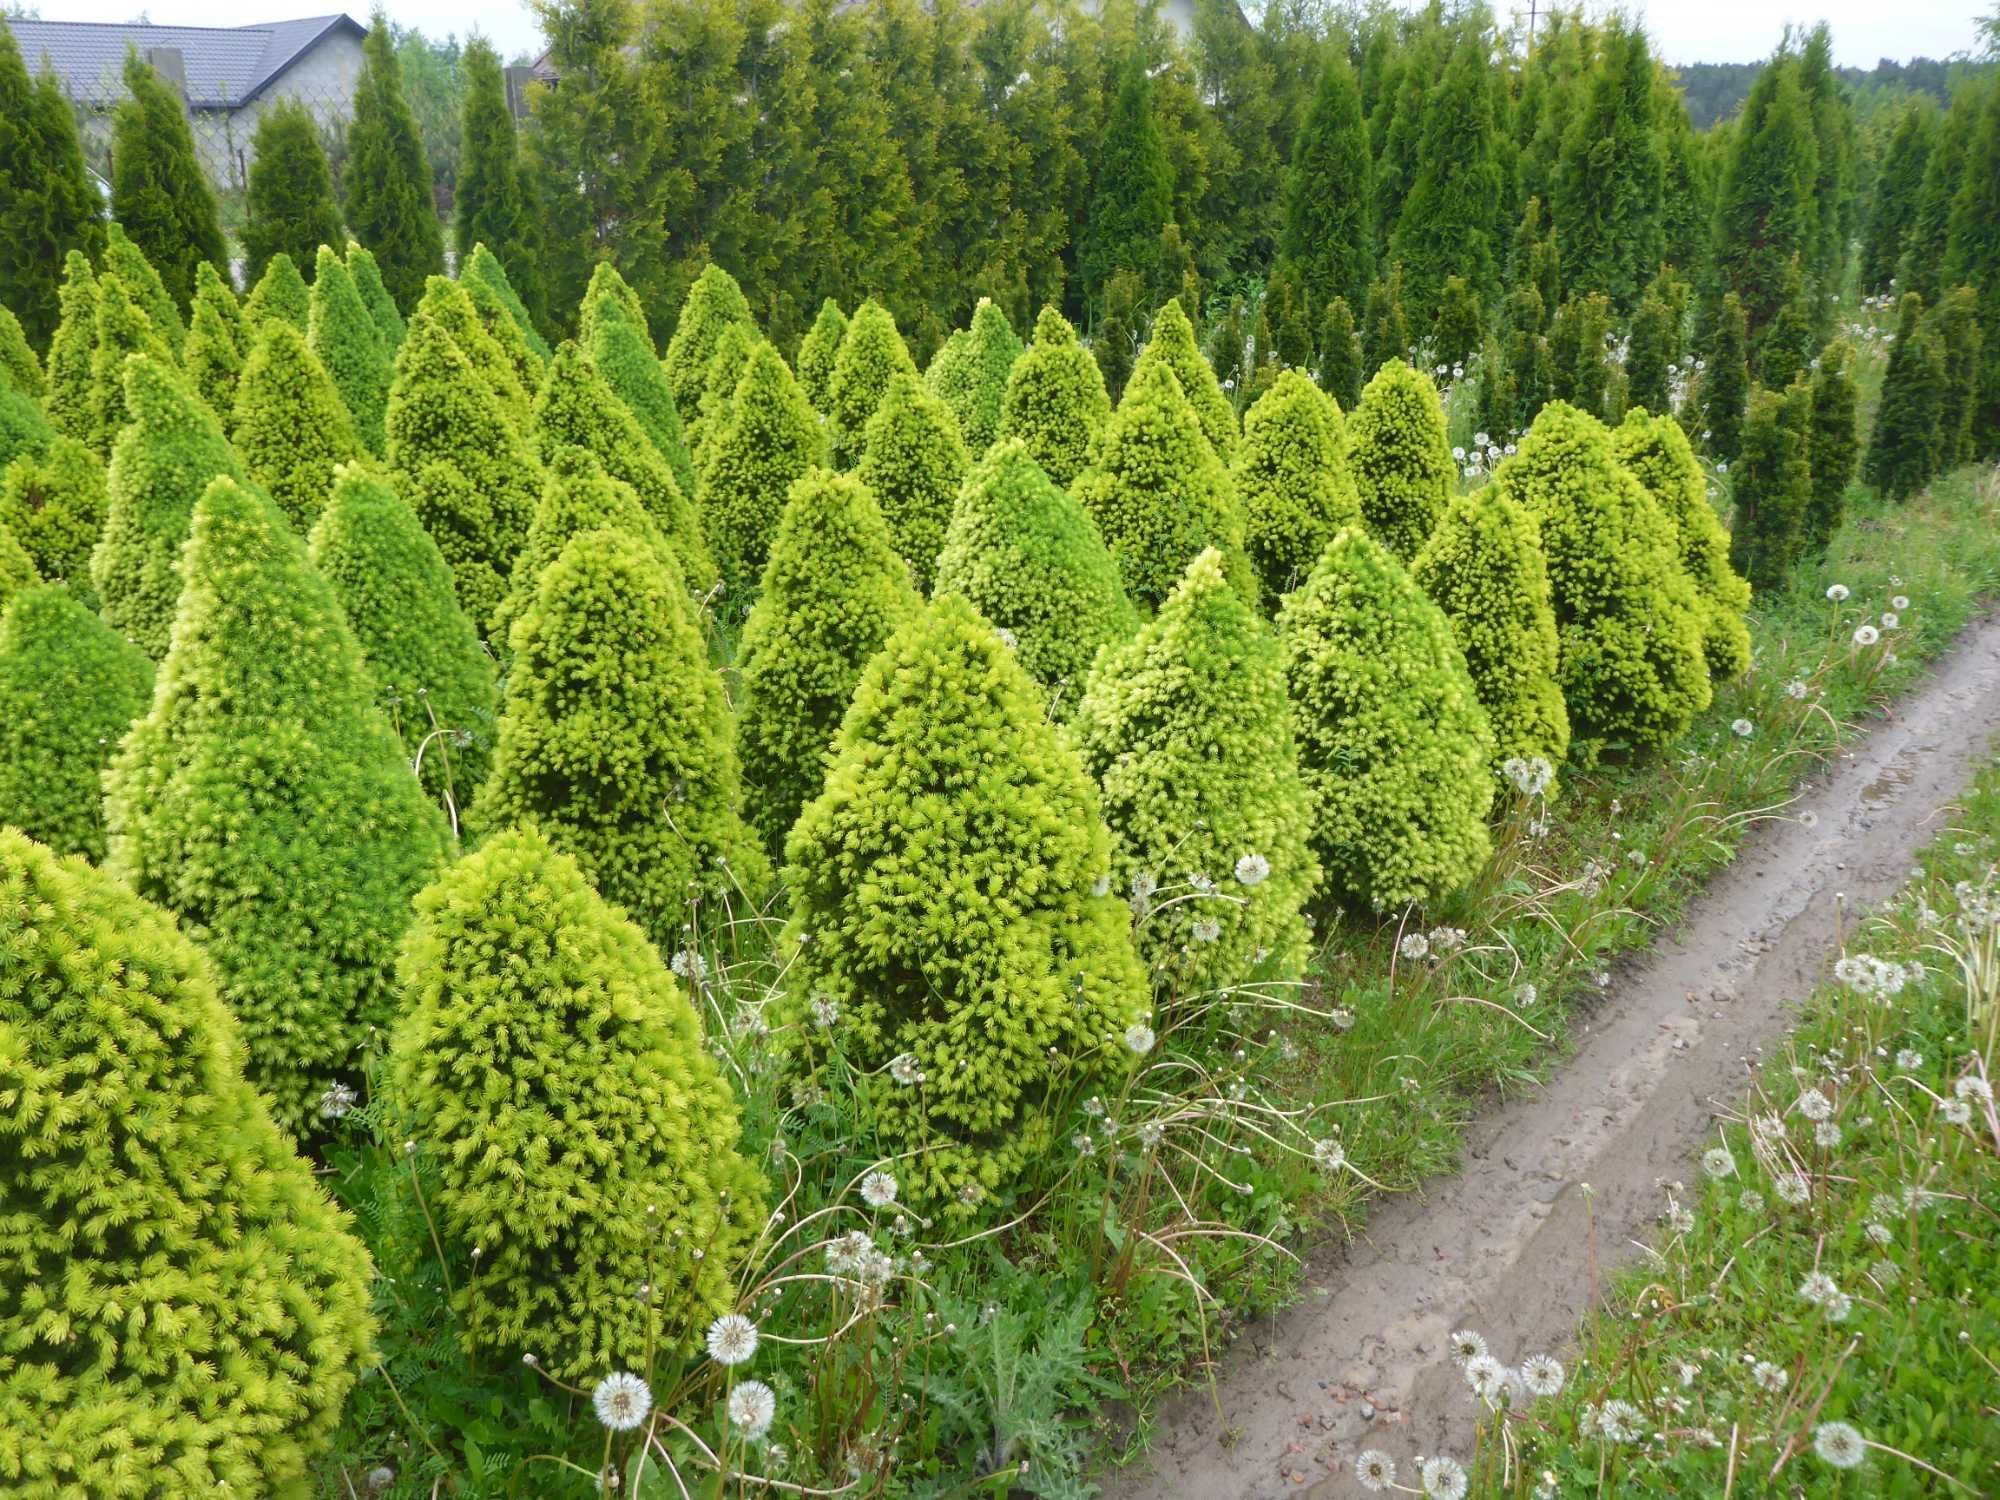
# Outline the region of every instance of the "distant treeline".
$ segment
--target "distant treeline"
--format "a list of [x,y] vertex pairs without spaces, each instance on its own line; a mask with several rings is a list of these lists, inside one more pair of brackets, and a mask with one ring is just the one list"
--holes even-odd
[[[1948,103],[1951,80],[1981,65],[1922,57],[1903,62],[1883,58],[1873,68],[1837,67],[1834,75],[1851,89],[1858,113],[1865,120],[1872,112],[1870,101],[1892,101],[1910,92],[1925,92],[1941,105]],[[1700,131],[1739,113],[1754,82],[1768,60],[1743,63],[1694,63],[1675,66],[1671,69],[1683,93],[1693,125]]]

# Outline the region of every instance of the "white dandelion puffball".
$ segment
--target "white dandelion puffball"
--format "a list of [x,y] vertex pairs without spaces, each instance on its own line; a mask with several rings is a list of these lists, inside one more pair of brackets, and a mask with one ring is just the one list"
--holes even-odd
[[1954,1085],[1954,1094],[1958,1099],[1983,1104],[1991,1104],[1993,1097],[1991,1086],[1985,1079],[1970,1074],[1957,1080]]
[[1850,597],[1850,590],[1843,584],[1836,583],[1829,586],[1825,596],[1830,602],[1839,603],[1843,602]]
[[1481,1355],[1468,1360],[1463,1368],[1464,1377],[1473,1394],[1482,1401],[1494,1402],[1506,1386],[1506,1368],[1490,1355]]
[[1151,897],[1157,891],[1157,879],[1152,873],[1143,870],[1134,874],[1131,883],[1131,892],[1133,897],[1143,900]]
[[1840,1469],[1850,1469],[1860,1466],[1866,1455],[1866,1444],[1860,1432],[1849,1424],[1838,1421],[1822,1423],[1814,1431],[1813,1445],[1816,1455],[1829,1466]]
[[1796,1104],[1799,1113],[1808,1120],[1817,1122],[1829,1119],[1834,1111],[1831,1102],[1818,1088],[1808,1088],[1799,1095]]
[[1773,1187],[1780,1200],[1791,1206],[1800,1206],[1809,1201],[1811,1194],[1810,1184],[1802,1174],[1791,1172],[1781,1174],[1774,1179]]
[[732,1425],[742,1430],[747,1437],[754,1441],[768,1432],[776,1413],[776,1397],[770,1386],[759,1380],[749,1380],[736,1385],[729,1395],[727,1406],[728,1419]]
[[1816,1305],[1824,1305],[1840,1295],[1838,1287],[1831,1277],[1823,1272],[1815,1271],[1807,1274],[1799,1286],[1798,1294],[1801,1298]]
[[1125,1031],[1123,1040],[1127,1048],[1136,1056],[1143,1056],[1149,1053],[1155,1045],[1157,1038],[1152,1028],[1144,1022],[1136,1022]]
[[1247,887],[1253,887],[1262,883],[1269,877],[1271,869],[1268,859],[1260,853],[1248,853],[1239,858],[1234,868],[1235,877],[1240,884]]
[[900,1085],[913,1085],[919,1080],[918,1061],[914,1054],[906,1052],[898,1055],[890,1061],[889,1070],[892,1079]]
[[1816,1124],[1814,1132],[1815,1144],[1822,1148],[1830,1150],[1839,1146],[1843,1137],[1843,1133],[1839,1124],[1829,1121]]
[[823,1029],[831,1028],[838,1021],[839,1009],[837,1002],[826,995],[815,995],[808,1004],[814,1024]]
[[1793,679],[1788,683],[1785,691],[1788,698],[1795,700],[1804,700],[1808,695],[1809,689],[1807,683],[1802,679]]
[[896,1201],[898,1190],[897,1180],[889,1172],[873,1171],[863,1177],[860,1187],[860,1193],[865,1203],[876,1209],[885,1208]]
[[1314,1160],[1321,1170],[1328,1173],[1336,1172],[1345,1165],[1346,1157],[1344,1148],[1340,1142],[1330,1139],[1322,1139],[1315,1143],[1313,1151]]
[[1597,1430],[1602,1437],[1616,1443],[1637,1443],[1643,1436],[1644,1419],[1641,1410],[1629,1401],[1614,1398],[1605,1402],[1597,1414]]
[[1912,1049],[1905,1048],[1899,1050],[1895,1058],[1895,1066],[1900,1070],[1908,1071],[1921,1067],[1923,1062],[1922,1054]]
[[621,1371],[610,1374],[599,1381],[593,1391],[592,1400],[596,1414],[603,1425],[614,1431],[632,1431],[643,1423],[651,1410],[652,1394],[646,1382],[636,1374]]
[[1736,718],[1731,725],[1731,732],[1738,737],[1749,738],[1754,732],[1754,726],[1751,720],[1744,718]]
[[1880,637],[1880,633],[1874,625],[1864,624],[1857,627],[1853,633],[1853,641],[1857,646],[1866,647],[1876,644]]
[[1772,1393],[1782,1392],[1789,1382],[1789,1374],[1785,1369],[1769,1361],[1759,1360],[1754,1366],[1752,1372],[1753,1382],[1762,1390]]
[[1453,1332],[1448,1342],[1452,1359],[1463,1367],[1472,1359],[1485,1356],[1490,1352],[1484,1337],[1474,1330],[1462,1329]]
[[1910,605],[1910,601],[1908,597],[1900,594],[1892,597],[1891,602],[1892,609],[1898,612],[1906,611]]
[[1394,1488],[1397,1470],[1393,1458],[1379,1450],[1366,1450],[1357,1457],[1354,1464],[1354,1471],[1357,1479],[1364,1489],[1374,1492],[1381,1492]]
[[1403,958],[1414,961],[1424,959],[1430,952],[1429,938],[1423,933],[1413,932],[1404,936],[1399,945],[1399,951]]
[[1191,935],[1194,941],[1203,944],[1210,944],[1218,941],[1221,934],[1220,922],[1212,918],[1200,918],[1192,924]]
[[1420,1470],[1422,1493],[1433,1500],[1462,1500],[1468,1490],[1468,1480],[1465,1470],[1453,1459],[1441,1456],[1423,1460]]
[[708,966],[704,957],[697,952],[690,950],[683,950],[675,953],[670,960],[670,969],[678,977],[692,981],[706,980],[708,974]]
[[1898,628],[1900,623],[1900,616],[1894,612],[1884,612],[1880,618],[1881,628],[1885,630],[1894,630]]
[[1711,1178],[1721,1180],[1734,1175],[1736,1168],[1733,1156],[1725,1147],[1715,1147],[1703,1152],[1702,1161],[1704,1173]]
[[1565,1369],[1559,1361],[1547,1354],[1534,1354],[1521,1361],[1520,1374],[1525,1388],[1535,1397],[1551,1397],[1560,1393],[1565,1382]]
[[1961,1099],[1950,1099],[1939,1105],[1939,1115],[1950,1125],[1961,1127],[1968,1125],[1971,1118],[1970,1104]]
[[734,1312],[718,1316],[710,1325],[706,1335],[706,1346],[711,1358],[724,1366],[735,1366],[745,1363],[754,1356],[759,1343],[757,1326],[746,1316]]
[[320,1114],[325,1118],[339,1120],[351,1113],[358,1103],[358,1094],[351,1086],[343,1082],[334,1082],[321,1095],[318,1104]]

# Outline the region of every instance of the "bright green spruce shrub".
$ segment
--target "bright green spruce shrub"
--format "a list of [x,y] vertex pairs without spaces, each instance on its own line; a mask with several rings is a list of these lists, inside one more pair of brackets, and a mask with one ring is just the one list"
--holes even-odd
[[815,468],[793,485],[774,537],[759,594],[740,636],[737,739],[748,817],[769,852],[779,854],[801,807],[823,786],[826,756],[864,666],[892,632],[920,611],[922,603],[874,498],[861,480]]
[[399,487],[451,566],[460,604],[476,624],[486,621],[501,598],[540,489],[539,465],[529,444],[488,397],[471,364],[446,331],[428,316],[414,319],[397,353],[386,418],[387,458]]
[[238,461],[214,417],[166,364],[149,357],[135,357],[127,366],[126,391],[133,419],[119,437],[110,465],[104,526],[90,560],[91,581],[107,623],[157,661],[165,657],[182,584],[178,563],[195,504],[217,476],[243,477]]
[[1518,503],[1490,484],[1454,500],[1411,565],[1411,577],[1447,618],[1493,734],[1492,770],[1503,778],[1508,761],[1542,759],[1552,770],[1563,765],[1570,737],[1569,721],[1559,681],[1559,643],[1547,570],[1535,522]]
[[[216,415],[226,418],[233,411],[236,387],[244,361],[244,349],[212,301],[198,295],[192,307],[189,336],[183,350],[182,368],[192,388]],[[213,272],[205,261],[200,269]]]
[[1162,364],[1172,370],[1215,455],[1225,467],[1233,461],[1239,433],[1235,411],[1211,367],[1198,349],[1192,325],[1178,298],[1168,301],[1154,317],[1148,341],[1141,351],[1128,382],[1128,389],[1150,368]]
[[1693,448],[1680,424],[1668,415],[1653,416],[1635,407],[1613,433],[1614,452],[1619,462],[1638,479],[1675,526],[1680,564],[1694,585],[1708,669],[1712,678],[1721,681],[1737,679],[1750,667],[1751,642],[1745,616],[1752,592],[1730,563],[1731,538],[1708,499],[1708,484]]
[[975,459],[983,455],[997,435],[1011,369],[1022,353],[1022,344],[1002,309],[988,298],[979,299],[965,341],[952,347],[949,360],[942,354],[927,373],[927,382],[953,411],[968,450]]
[[1681,565],[1675,524],[1638,479],[1618,462],[1608,430],[1594,418],[1560,401],[1545,405],[1515,454],[1500,465],[1493,482],[1537,520],[1546,557],[1559,635],[1562,685],[1575,748],[1592,757],[1606,749],[1637,751],[1661,748],[1712,701],[1700,606],[1692,581]]
[[833,456],[842,467],[849,467],[859,458],[868,419],[873,415],[896,375],[919,373],[891,314],[873,298],[863,302],[851,316],[829,377],[826,406]]
[[696,475],[682,424],[664,369],[639,326],[623,315],[620,304],[611,303],[597,318],[588,351],[591,361],[611,389],[628,408],[659,454],[667,463],[683,495],[692,501],[696,495]]
[[20,322],[11,309],[0,305],[0,388],[10,384],[25,396],[40,400],[46,393],[46,376],[38,356],[28,340]]
[[533,317],[498,256],[482,242],[476,242],[460,275],[467,282],[477,281],[490,291],[511,318],[527,348],[544,363],[551,357],[553,351],[534,326]]
[[34,399],[5,385],[0,385],[0,466],[10,463],[18,456],[37,456],[45,451],[56,435]]
[[253,343],[257,335],[259,324],[267,320],[281,321],[302,334],[306,331],[310,313],[310,294],[299,268],[288,253],[280,252],[272,256],[262,275],[243,299],[243,313]]
[[0,610],[18,593],[41,585],[44,581],[32,558],[5,525],[0,525]]
[[356,289],[374,322],[386,348],[393,356],[406,335],[407,326],[383,279],[379,264],[371,251],[357,241],[350,241],[346,251],[346,265],[355,283]]
[[735,279],[719,265],[707,265],[691,286],[662,359],[676,406],[686,420],[696,410],[715,343],[725,326],[750,323],[750,313],[746,299]]
[[811,404],[818,410],[825,410],[833,366],[846,331],[847,319],[835,298],[827,297],[822,303],[813,323],[801,341],[795,362],[797,377]]
[[466,808],[488,768],[496,733],[496,688],[492,661],[481,648],[478,630],[458,605],[448,563],[407,504],[382,475],[358,464],[336,470],[328,500],[309,536],[309,560],[331,586],[360,648],[380,704],[400,735],[406,757],[420,766],[423,783],[434,795],[448,794],[457,808]]
[[1311,836],[1331,893],[1358,906],[1381,911],[1445,896],[1473,879],[1492,851],[1486,821],[1493,797],[1493,732],[1447,618],[1388,551],[1357,526],[1338,533],[1304,584],[1287,596],[1277,619],[1302,774],[1317,808]]
[[48,351],[44,411],[58,434],[94,444],[98,433],[93,361],[98,283],[87,258],[79,251],[70,249],[65,258],[64,279],[58,293],[60,317]]
[[356,438],[371,456],[381,457],[386,447],[385,418],[393,367],[390,352],[359,293],[350,271],[330,247],[320,246],[311,296],[307,338],[308,347],[326,370],[352,418]]
[[152,685],[152,663],[135,647],[121,639],[67,589],[51,584],[23,588],[7,603],[0,624],[0,822],[20,829],[57,852],[102,861],[105,851],[101,774],[130,725],[146,708]]
[[883,400],[867,424],[862,452],[854,472],[876,498],[899,554],[907,564],[920,590],[928,591],[957,497],[970,467],[970,458],[951,410],[919,377],[902,373],[893,378]]
[[0,473],[0,524],[11,532],[33,561],[40,578],[67,583],[80,600],[93,609],[98,601],[89,576],[90,557],[104,524],[107,504],[106,467],[87,446],[68,437],[54,436],[41,454],[19,456]]
[[361,452],[350,413],[330,375],[309,348],[304,335],[287,321],[267,320],[258,330],[258,336],[237,382],[236,403],[230,434],[247,479],[263,488],[302,537],[309,531],[327,502],[335,468],[358,457]]
[[445,331],[465,356],[508,420],[525,432],[534,399],[507,351],[490,333],[463,285],[439,275],[427,277],[424,293],[411,315],[411,323],[427,318]]
[[508,829],[454,865],[420,895],[400,963],[404,1015],[394,1034],[391,1087],[400,1127],[438,1167],[426,1204],[458,1275],[455,1298],[469,1353],[515,1361],[530,1354],[555,1378],[593,1382],[610,1369],[647,1369],[656,1349],[692,1353],[708,1321],[733,1307],[738,1263],[765,1221],[766,1184],[740,1150],[738,1104],[706,1047],[697,1013],[641,930],[593,890],[576,863],[532,829]]
[[0,1096],[0,1199],[8,1209],[0,1237],[9,1272],[0,1282],[0,1488],[21,1500],[233,1494],[304,1500],[307,1462],[328,1440],[371,1350],[369,1257],[241,1074],[238,1033],[195,943],[118,881],[8,830],[0,831],[0,944],[9,958],[0,1004],[8,1084]]
[[150,709],[129,734],[105,776],[110,869],[141,895],[173,912],[215,965],[222,992],[249,1042],[248,1073],[289,1129],[307,1132],[330,1085],[360,1083],[360,1050],[393,1013],[391,964],[414,896],[444,862],[450,837],[411,773],[394,732],[373,701],[376,690],[332,588],[309,564],[304,546],[270,502],[227,476],[211,483],[195,508],[183,565],[185,587]]
[[95,307],[95,334],[90,356],[93,444],[100,455],[109,455],[131,415],[126,403],[125,371],[127,358],[135,354],[145,355],[167,369],[178,370],[178,355],[160,336],[151,320],[131,295],[129,287],[117,276],[108,272],[97,279]]
[[623,317],[637,329],[650,346],[652,336],[641,298],[609,260],[600,260],[594,267],[578,308],[579,342],[587,345],[594,337],[599,322],[608,314]]
[[752,323],[729,323],[720,330],[709,357],[692,418],[685,431],[697,477],[704,473],[715,439],[729,426],[733,400],[754,352],[768,343]]
[[866,1077],[880,1151],[896,1156],[905,1196],[925,1212],[959,1220],[977,1213],[1053,1144],[1071,1097],[1119,1084],[1133,1064],[1133,1047],[1149,1043],[1146,979],[1131,945],[1128,908],[1109,893],[1110,847],[1087,773],[1044,715],[1043,698],[1009,649],[964,598],[944,595],[894,634],[866,668],[838,735],[823,791],[803,810],[786,843],[793,914],[785,936],[786,988],[776,1005],[777,1041],[801,1076],[843,1064]]
[[795,482],[826,459],[826,444],[820,421],[776,348],[762,342],[751,355],[729,404],[726,424],[712,434],[701,472],[702,516],[723,556],[745,580],[760,575],[789,492]]
[[1398,358],[1385,361],[1365,388],[1360,403],[1347,422],[1348,464],[1359,498],[1362,516],[1371,535],[1405,563],[1414,557],[1441,518],[1456,491],[1457,467],[1452,455],[1441,401],[1431,377]]
[[488,280],[468,274],[462,276],[454,283],[466,296],[487,336],[502,353],[510,370],[530,399],[538,391],[549,356],[535,350],[505,301]]
[[[107,240],[102,259],[102,272],[118,278],[134,301],[143,311],[155,330],[178,358],[187,335],[175,296],[171,294],[153,262],[126,233],[123,225],[114,221],[107,226]],[[186,294],[191,301],[194,283],[191,266]]]
[[1074,705],[1099,646],[1128,638],[1139,619],[1122,586],[1118,568],[1086,510],[1038,469],[1021,440],[1009,439],[995,445],[973,469],[960,493],[937,562],[934,594],[962,594],[1015,649],[1022,664],[1065,713]]
[[678,568],[651,543],[627,532],[597,529],[572,538],[541,575],[534,602],[511,627],[509,669],[493,766],[471,811],[471,827],[483,834],[516,825],[540,829],[558,849],[576,858],[599,892],[628,911],[657,945],[672,948],[687,917],[689,899],[721,892],[754,900],[768,883],[769,864],[740,815],[740,780],[729,713]]
[[1210,445],[1170,366],[1164,359],[1140,362],[1099,441],[1090,466],[1070,490],[1092,517],[1118,565],[1127,596],[1147,607],[1157,606],[1175,586],[1190,561],[1204,549],[1214,545],[1225,553],[1234,586],[1248,598],[1258,588],[1243,553],[1243,521],[1225,468]]
[[1109,420],[1112,407],[1098,362],[1079,342],[1074,328],[1053,304],[1043,306],[1034,328],[1033,343],[1011,368],[1003,398],[997,436],[1023,439],[1032,457],[1057,485],[1068,488],[1087,465],[1095,442]]
[[1296,370],[1283,371],[1246,414],[1233,477],[1245,524],[1245,549],[1262,586],[1264,607],[1274,608],[1279,597],[1304,579],[1339,529],[1361,521],[1359,498],[1347,466],[1344,421],[1338,405]]
[[1269,628],[1227,584],[1221,555],[1212,548],[1201,553],[1155,617],[1130,640],[1113,644],[1096,659],[1071,726],[1072,737],[1098,786],[1112,839],[1112,888],[1133,897],[1139,954],[1161,995],[1186,998],[1259,976],[1289,978],[1302,971],[1311,939],[1302,911],[1320,881],[1319,865],[1308,844],[1314,809],[1301,777],[1279,649]]

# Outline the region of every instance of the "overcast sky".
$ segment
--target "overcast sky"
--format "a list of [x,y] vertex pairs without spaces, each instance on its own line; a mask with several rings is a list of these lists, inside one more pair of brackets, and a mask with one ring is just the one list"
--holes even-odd
[[[1787,19],[1809,24],[1823,18],[1832,24],[1838,63],[1870,67],[1880,58],[1941,57],[1973,46],[1976,14],[1993,0],[1747,0],[1635,0],[1662,57],[1670,63],[1705,61],[1752,61],[1769,54]],[[433,37],[481,29],[505,57],[540,51],[540,31],[522,0],[489,0],[475,7],[455,0],[390,0],[389,11],[398,24],[417,27]],[[145,0],[148,13],[156,22],[213,25],[245,24],[313,11],[311,0],[295,8],[265,0]],[[41,15],[48,20],[121,21],[132,19],[140,7],[132,0],[41,0]],[[346,8],[365,23],[365,0],[356,0]],[[1525,15],[1527,0],[1499,0]]]

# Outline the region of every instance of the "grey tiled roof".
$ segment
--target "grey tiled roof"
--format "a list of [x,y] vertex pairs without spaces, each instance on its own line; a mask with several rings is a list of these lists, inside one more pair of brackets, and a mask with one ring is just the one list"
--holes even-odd
[[119,23],[93,23],[7,19],[30,71],[37,74],[50,65],[73,96],[109,101],[123,95],[121,76],[128,45],[141,51],[156,47],[179,48],[184,61],[189,100],[197,108],[235,108],[255,97],[264,87],[328,33],[347,28],[360,35],[366,29],[344,13],[227,28]]

